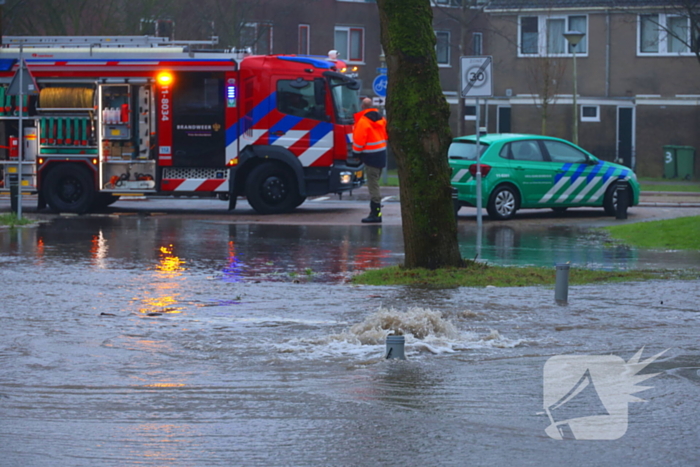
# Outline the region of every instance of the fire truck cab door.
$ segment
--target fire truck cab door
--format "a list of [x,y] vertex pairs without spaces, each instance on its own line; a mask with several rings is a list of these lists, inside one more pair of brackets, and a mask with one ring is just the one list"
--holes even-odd
[[225,109],[224,76],[223,72],[184,72],[178,74],[173,82],[173,166],[180,167],[225,167]]
[[274,76],[273,81],[276,97],[274,104],[278,117],[269,129],[270,144],[285,147],[295,155],[304,167],[331,165],[333,160],[333,126],[330,122],[327,104],[328,100],[325,80],[320,79],[280,76]]

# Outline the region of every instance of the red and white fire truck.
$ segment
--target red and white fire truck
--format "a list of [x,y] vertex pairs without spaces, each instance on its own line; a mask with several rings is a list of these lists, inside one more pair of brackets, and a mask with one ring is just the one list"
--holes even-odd
[[[219,196],[233,209],[238,196],[245,196],[257,213],[286,213],[303,203],[306,197],[348,191],[362,183],[362,164],[352,156],[351,144],[353,114],[358,111],[360,82],[338,71],[334,62],[315,57],[287,55],[254,56],[228,51],[207,50],[148,36],[87,37],[5,37],[0,52],[0,161],[0,177],[6,190],[12,178],[19,181],[22,193],[38,193],[39,207],[47,205],[55,211],[81,213],[107,206],[125,195]],[[9,95],[7,88],[19,66],[20,51],[40,91],[20,102],[18,97]],[[22,141],[23,164],[18,164],[16,147]],[[19,129],[20,112],[25,123]]]

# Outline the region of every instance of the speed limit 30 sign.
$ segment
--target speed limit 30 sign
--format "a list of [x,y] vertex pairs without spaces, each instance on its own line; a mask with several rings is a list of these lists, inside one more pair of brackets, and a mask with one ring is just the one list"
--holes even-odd
[[492,65],[492,56],[478,56],[474,57],[466,56],[462,56],[460,60],[461,88],[461,97],[493,97]]

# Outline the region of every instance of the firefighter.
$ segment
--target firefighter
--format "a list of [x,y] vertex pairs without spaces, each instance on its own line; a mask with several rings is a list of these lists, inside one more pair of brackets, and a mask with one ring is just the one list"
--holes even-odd
[[387,153],[387,142],[386,121],[377,109],[373,108],[371,99],[366,98],[361,101],[361,111],[355,114],[355,123],[353,133],[353,151],[366,166],[367,184],[370,195],[370,215],[362,220],[363,223],[381,223],[381,197],[379,185],[379,181],[382,170],[386,165]]

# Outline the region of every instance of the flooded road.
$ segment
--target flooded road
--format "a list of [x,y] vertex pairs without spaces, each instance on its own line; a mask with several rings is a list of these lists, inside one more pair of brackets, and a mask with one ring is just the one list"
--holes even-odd
[[[416,288],[351,286],[346,282],[353,272],[402,262],[401,229],[395,226],[286,226],[231,224],[218,220],[186,220],[170,217],[110,216],[62,219],[30,229],[0,231],[0,466],[113,466],[348,465],[695,465],[699,454],[700,348],[699,340],[700,286],[697,282],[675,281],[570,287],[568,306],[554,305],[552,288],[464,288],[434,291]],[[659,375],[639,385],[651,388],[636,395],[648,402],[630,403],[624,437],[605,441],[553,440],[544,431],[551,424],[543,405],[543,372],[549,357],[565,354],[619,356],[627,363],[644,346],[642,360],[670,349],[639,373]],[[605,245],[597,235],[562,228],[494,229],[484,231],[482,257],[492,263],[550,265],[561,261],[601,268],[700,267],[700,259],[692,254],[640,251]],[[384,339],[389,329],[401,330],[407,338],[407,361],[384,360]],[[476,235],[464,226],[460,231],[462,254],[471,257]]]

